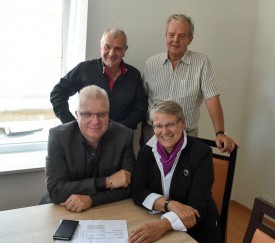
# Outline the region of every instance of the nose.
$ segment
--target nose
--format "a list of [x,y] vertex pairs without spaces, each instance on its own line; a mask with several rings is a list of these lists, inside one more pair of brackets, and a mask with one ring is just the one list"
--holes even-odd
[[162,129],[162,133],[169,133],[169,129],[168,129],[167,125],[163,125]]
[[93,114],[90,119],[90,123],[91,121],[94,125],[95,124],[99,123],[99,119],[97,115],[95,114]]
[[115,54],[115,52],[114,48],[111,48],[109,51],[109,55],[112,56],[116,55]]
[[177,35],[176,35],[173,37],[173,41],[176,42],[180,41],[179,40],[179,36]]

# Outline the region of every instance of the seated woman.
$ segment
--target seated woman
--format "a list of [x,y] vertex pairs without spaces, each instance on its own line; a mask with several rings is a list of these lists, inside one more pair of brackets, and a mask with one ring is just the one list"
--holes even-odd
[[133,176],[133,199],[136,204],[149,210],[153,213],[160,212],[164,213],[159,220],[141,225],[130,234],[129,239],[129,243],[138,242],[153,242],[157,240],[168,231],[173,230],[185,231],[197,241],[201,243],[211,242],[212,243],[219,242],[219,217],[217,209],[211,195],[211,190],[214,179],[214,172],[211,148],[199,142],[195,138],[187,136],[185,130],[185,120],[181,106],[175,102],[170,100],[166,100],[155,103],[150,109],[149,113],[155,135],[141,149],[138,154],[136,170]]

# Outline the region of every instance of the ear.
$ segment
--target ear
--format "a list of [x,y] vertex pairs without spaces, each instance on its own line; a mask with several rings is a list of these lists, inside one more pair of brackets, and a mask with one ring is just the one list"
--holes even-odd
[[193,37],[189,37],[189,41],[188,45],[190,45],[193,39]]

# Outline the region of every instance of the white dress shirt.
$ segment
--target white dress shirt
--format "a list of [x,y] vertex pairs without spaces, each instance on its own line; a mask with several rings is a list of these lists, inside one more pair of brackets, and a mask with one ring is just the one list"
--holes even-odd
[[[152,147],[152,151],[156,160],[158,166],[161,173],[161,181],[162,185],[163,195],[155,193],[152,193],[147,196],[143,202],[142,205],[148,209],[152,214],[159,213],[161,212],[159,211],[155,211],[153,210],[153,206],[155,202],[158,198],[163,197],[163,196],[168,199],[169,197],[170,186],[173,175],[175,169],[182,151],[186,146],[187,144],[187,138],[185,130],[183,133],[184,135],[184,141],[181,148],[179,152],[178,152],[173,165],[170,171],[166,176],[164,175],[163,166],[160,160],[161,157],[157,151],[157,140],[156,136],[153,136],[147,143],[148,146]],[[170,223],[171,223],[172,227],[174,230],[183,231],[187,231],[186,227],[184,225],[178,216],[173,212],[167,212],[162,215],[160,219],[167,218]]]

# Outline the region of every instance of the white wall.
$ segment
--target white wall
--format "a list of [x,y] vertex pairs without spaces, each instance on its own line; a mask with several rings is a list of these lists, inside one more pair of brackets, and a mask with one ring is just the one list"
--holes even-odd
[[[123,0],[111,2],[107,0],[95,1],[97,0],[89,0],[87,47],[87,59],[97,58],[99,55],[99,40],[104,30],[109,27],[118,27],[124,29],[128,36],[129,48],[126,54],[125,60],[136,67],[142,72],[144,64],[147,58],[155,54],[166,50],[165,40],[164,36],[166,19],[170,14],[179,12],[184,13],[192,17],[195,23],[195,34],[190,49],[201,52],[207,55],[211,60],[218,77],[224,111],[227,125],[226,127],[229,134],[241,142],[242,122],[245,106],[241,105],[247,82],[252,52],[256,18],[257,16],[257,0],[243,0],[241,5],[237,0],[227,2],[216,0],[201,0],[197,1],[187,0],[176,0],[172,1],[160,0],[153,0],[149,1],[143,0],[138,1],[130,0]],[[208,115],[203,107],[200,123],[200,136],[213,138],[214,131]]]
[[[195,34],[190,49],[206,54],[212,62],[218,78],[225,118],[226,131],[242,145],[239,151],[232,198],[251,208],[255,196],[266,195],[274,202],[275,198],[275,190],[271,189],[275,181],[274,176],[275,161],[271,159],[275,157],[274,146],[274,118],[275,114],[273,90],[274,86],[274,56],[275,36],[274,32],[275,2],[271,0],[245,0],[241,1],[237,0],[226,1],[214,0],[175,0],[171,1],[161,0],[127,0],[113,1],[103,0],[99,1],[89,0],[87,47],[87,59],[99,58],[99,40],[104,30],[109,27],[117,27],[125,30],[128,37],[129,49],[126,54],[125,61],[137,67],[142,72],[144,63],[147,58],[155,54],[166,50],[164,35],[165,29],[165,22],[168,16],[173,13],[184,13],[192,17],[195,23]],[[214,130],[204,105],[199,125],[200,129],[199,135],[203,137],[214,138]]]
[[260,0],[257,18],[255,25],[255,33],[253,50],[251,58],[250,74],[247,84],[246,92],[243,93],[244,98],[243,100],[246,110],[242,127],[243,134],[240,161],[238,168],[238,172],[236,180],[236,187],[234,197],[240,202],[251,206],[255,196],[264,195],[274,203],[275,201],[275,191],[274,187],[275,181],[275,94],[274,96],[275,87],[275,1],[271,0]]
[[[138,1],[130,0],[111,1],[105,0],[98,1],[94,0],[89,0],[87,47],[87,59],[90,59],[99,57],[99,40],[104,30],[109,27],[118,27],[124,29],[128,36],[129,48],[126,54],[125,61],[137,67],[142,73],[144,64],[147,58],[155,54],[166,50],[165,40],[164,36],[166,19],[170,14],[178,12],[187,14],[192,17],[195,23],[195,34],[190,49],[201,52],[207,55],[211,60],[219,80],[219,85],[221,92],[221,99],[223,106],[225,115],[227,132],[233,137],[242,143],[242,127],[245,108],[243,98],[247,90],[246,88],[250,69],[257,14],[258,0],[243,0],[241,4],[238,0],[229,1],[211,0],[201,0],[197,1],[187,0],[176,0],[172,1],[160,0],[153,0],[149,1],[143,0]],[[200,124],[200,136],[214,138],[214,131],[208,115],[203,106]]]

